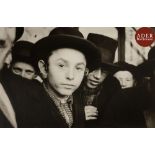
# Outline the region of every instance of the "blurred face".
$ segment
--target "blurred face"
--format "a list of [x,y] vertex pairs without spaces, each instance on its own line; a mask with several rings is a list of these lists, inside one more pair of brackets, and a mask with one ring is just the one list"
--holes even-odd
[[3,28],[1,26],[0,31],[0,71],[3,67],[6,59],[9,54],[12,47],[12,44],[15,38],[16,30],[16,28],[11,28],[7,27]]
[[20,77],[26,78],[30,80],[34,79],[36,76],[35,71],[33,66],[27,63],[21,62],[17,62],[13,64],[12,67],[12,72],[17,75],[22,76]]
[[98,69],[93,71],[88,74],[87,78],[87,82],[86,83],[88,88],[90,88],[94,89],[98,87],[104,80],[107,76],[108,74],[108,72],[101,70],[101,68]]
[[132,74],[128,71],[119,71],[115,73],[114,76],[115,77],[118,79],[121,85],[122,89],[127,88],[133,87],[134,86],[134,82],[135,82]]
[[49,82],[49,84],[53,89],[58,96],[61,97],[68,96],[72,94],[80,85],[83,79],[86,67],[86,61],[85,57],[81,52],[74,49],[62,48],[64,49],[59,49],[53,52],[53,53],[49,58],[48,62],[49,64],[47,74],[47,78]]

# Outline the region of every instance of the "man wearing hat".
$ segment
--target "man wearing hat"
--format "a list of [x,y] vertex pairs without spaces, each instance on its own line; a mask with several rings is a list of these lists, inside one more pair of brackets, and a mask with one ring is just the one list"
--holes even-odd
[[[38,61],[38,68],[44,77],[43,86],[40,87],[41,96],[41,102],[44,103],[42,113],[42,117],[44,117],[40,123],[42,127],[62,127],[60,128],[69,127],[84,127],[85,120],[84,107],[82,102],[81,95],[78,91],[79,86],[80,86],[85,74],[87,69],[92,70],[97,67],[100,63],[100,54],[98,50],[94,44],[86,40],[81,37],[73,35],[61,33],[62,34],[55,34],[44,38],[40,40],[35,44],[34,48],[34,52],[37,57]],[[92,66],[92,61],[94,63]]]
[[101,54],[101,57],[102,61],[99,67],[94,69],[93,71],[89,72],[85,81],[83,89],[83,95],[85,107],[86,120],[87,127],[103,127],[105,110],[108,103],[110,99],[113,95],[120,87],[119,82],[113,77],[108,75],[118,67],[113,64],[115,53],[117,46],[117,41],[103,35],[98,34],[90,33],[86,39],[94,43],[98,48]]
[[119,66],[118,70],[116,70],[113,74],[113,76],[117,78],[119,81],[122,89],[128,88],[136,86],[136,81],[137,75],[136,66],[133,65],[125,62],[116,62],[118,63],[114,63]]
[[[7,79],[6,79],[4,74],[5,66],[6,59],[10,53],[11,51],[11,49],[15,41],[16,41],[22,36],[24,29],[20,27],[15,28],[13,27],[7,28],[9,27],[1,27],[0,30],[0,127],[17,127],[17,125],[15,113],[14,109],[10,100],[10,96],[8,94],[8,83]],[[9,78],[9,76],[7,73],[7,78]]]
[[17,42],[16,42],[12,50],[12,56],[11,69],[13,73],[18,75],[24,78],[26,78],[30,80],[35,79],[37,75],[35,63],[34,64],[35,60],[32,53],[32,49],[34,45],[33,43],[26,41],[19,41]]

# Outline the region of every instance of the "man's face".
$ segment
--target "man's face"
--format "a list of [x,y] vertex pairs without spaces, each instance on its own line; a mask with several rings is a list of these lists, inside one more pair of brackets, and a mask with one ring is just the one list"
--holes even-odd
[[97,69],[93,71],[88,74],[86,83],[88,88],[94,89],[98,87],[104,80],[107,76],[108,74],[108,72],[106,71],[101,70],[101,68],[100,68],[98,69]]
[[79,51],[74,49],[64,48],[63,49],[59,49],[54,51],[53,53],[49,58],[48,62],[49,64],[47,74],[47,78],[49,82],[50,85],[57,94],[59,97],[68,96],[72,94],[80,85],[83,79],[86,67],[86,60],[84,55]]
[[13,41],[15,40],[16,28],[11,28],[7,27],[3,28],[1,26],[0,31],[0,71],[3,67],[5,62],[5,60],[9,54],[12,46]]
[[115,77],[118,79],[121,85],[122,89],[133,87],[134,85],[135,80],[134,79],[132,74],[128,71],[119,71],[115,73],[114,76]]
[[34,79],[36,77],[35,70],[33,66],[27,63],[23,62],[17,62],[13,64],[11,68],[13,73],[20,76],[24,78],[26,78],[30,80]]

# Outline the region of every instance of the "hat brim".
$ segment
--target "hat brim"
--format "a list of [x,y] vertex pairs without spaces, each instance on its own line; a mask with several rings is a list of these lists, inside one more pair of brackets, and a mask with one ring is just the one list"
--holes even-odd
[[137,69],[140,76],[151,76],[153,71],[155,68],[155,60],[148,60],[150,61],[146,61],[138,66]]
[[109,63],[104,62],[104,64],[102,61],[101,66],[101,68],[106,71],[115,72],[121,68],[117,65]]
[[68,35],[57,35],[53,36],[49,36],[42,39],[35,43],[33,51],[37,55],[37,59],[42,59],[48,56],[49,56],[50,52],[59,49],[64,48],[68,48],[75,49],[83,53],[85,56],[87,63],[87,65],[88,69],[92,71],[93,70],[99,67],[99,66],[101,62],[101,58],[100,53],[98,49],[94,44],[87,40],[79,37]]
[[137,77],[137,67],[135,65],[127,63],[128,62],[124,62],[118,61],[120,62],[117,62],[114,64],[118,66],[118,69],[114,70],[116,71],[112,73],[114,74],[119,71],[127,71],[131,73],[134,77]]
[[24,27],[16,27],[16,36],[14,41],[16,41],[23,35],[24,31]]

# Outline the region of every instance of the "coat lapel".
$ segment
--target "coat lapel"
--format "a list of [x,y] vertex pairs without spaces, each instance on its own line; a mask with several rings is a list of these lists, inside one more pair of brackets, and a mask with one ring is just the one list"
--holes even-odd
[[45,94],[44,100],[45,99],[47,100],[43,102],[46,103],[46,106],[48,113],[49,111],[48,116],[49,118],[47,119],[54,119],[52,120],[50,121],[52,122],[56,122],[56,124],[51,124],[51,126],[56,126],[64,128],[62,127],[68,127],[68,126],[65,120],[61,115],[58,109],[54,103],[54,101],[47,95],[49,94]]

